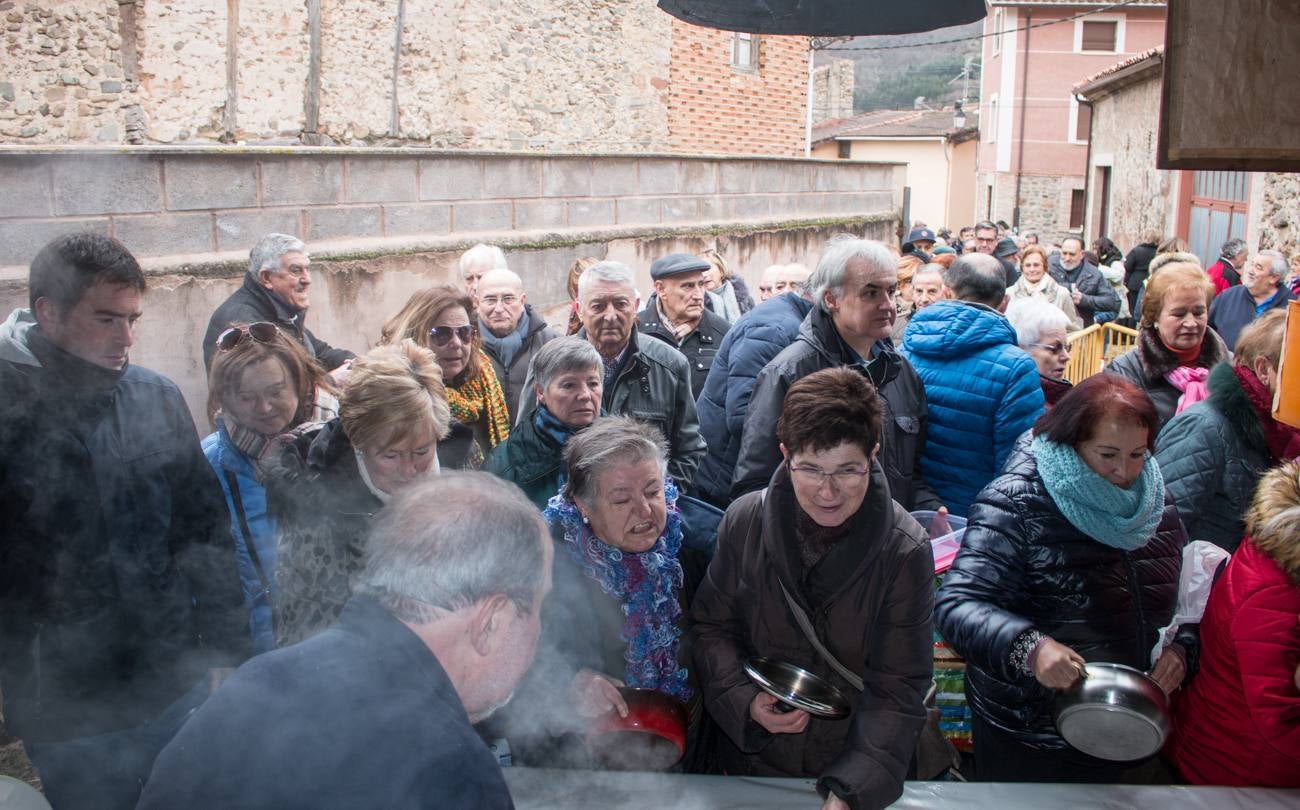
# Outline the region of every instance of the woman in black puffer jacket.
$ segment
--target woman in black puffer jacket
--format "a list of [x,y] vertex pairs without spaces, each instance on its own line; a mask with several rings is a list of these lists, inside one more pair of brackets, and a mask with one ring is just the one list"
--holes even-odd
[[967,695],[973,714],[972,726],[978,776],[986,781],[1123,782],[1128,765],[1095,759],[1073,749],[1058,735],[1051,713],[1055,691],[1073,685],[1085,662],[1114,662],[1147,671],[1170,692],[1178,687],[1195,663],[1195,631],[1182,632],[1151,666],[1158,630],[1170,622],[1175,608],[1185,532],[1150,452],[1159,420],[1150,399],[1129,381],[1103,373],[1083,381],[1035,424],[1033,441],[1014,450],[1001,475],[985,488],[971,509],[962,547],[937,596],[936,621],[945,639],[967,660]]

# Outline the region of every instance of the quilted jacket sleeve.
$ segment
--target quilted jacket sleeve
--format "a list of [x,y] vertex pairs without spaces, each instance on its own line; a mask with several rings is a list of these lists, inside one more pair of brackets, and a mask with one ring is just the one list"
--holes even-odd
[[1296,758],[1296,767],[1300,770],[1300,697],[1296,687],[1295,650],[1300,648],[1300,627],[1293,612],[1280,610],[1273,604],[1280,587],[1258,591],[1240,605],[1232,620],[1231,632],[1242,675],[1243,694],[1259,739],[1272,747],[1280,754]]
[[1021,435],[1032,426],[1044,410],[1044,397],[1034,361],[1027,355],[1017,349],[1011,363],[1009,378],[1000,406],[996,410],[994,420],[994,445],[995,467],[1001,469]]
[[776,427],[783,408],[784,398],[790,384],[779,371],[770,364],[758,376],[745,420],[732,488],[733,497],[764,488],[781,461],[779,445],[776,439]]
[[935,610],[936,623],[945,639],[969,662],[1005,681],[1014,682],[1024,675],[1013,670],[1010,659],[1013,642],[1019,635],[1033,628],[1031,622],[1016,613],[1023,592],[1027,542],[1023,518],[1015,501],[1014,492],[1020,479],[1014,475],[1003,475],[986,487],[968,513],[968,523],[960,550],[937,595]]
[[1197,532],[1202,511],[1221,487],[1225,461],[1226,441],[1204,416],[1206,404],[1177,415],[1165,425],[1157,437],[1156,458],[1168,492],[1173,499],[1190,539],[1198,539]]
[[762,499],[757,494],[731,505],[719,526],[716,552],[693,600],[691,622],[689,633],[692,653],[706,709],[729,739],[743,752],[756,753],[770,741],[771,735],[749,716],[749,706],[760,690],[743,671],[745,656],[741,608],[736,602],[745,551],[759,546],[759,536],[749,530],[757,525],[756,512],[761,509]]
[[916,741],[926,718],[923,702],[933,674],[932,625],[933,599],[933,556],[927,545],[919,545],[907,555],[886,598],[864,672],[864,688],[857,703],[842,753],[821,773],[821,781],[860,810],[878,810],[894,802],[903,791],[903,781],[916,748]]
[[726,386],[725,411],[729,435],[742,437],[745,420],[758,377],[769,360],[785,346],[773,346],[772,336],[763,327],[754,327],[742,339],[732,343],[730,373]]

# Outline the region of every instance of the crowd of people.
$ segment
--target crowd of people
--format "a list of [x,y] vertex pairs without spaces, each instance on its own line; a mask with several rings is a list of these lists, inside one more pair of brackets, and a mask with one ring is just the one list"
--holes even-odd
[[[771,265],[753,294],[719,249],[659,256],[645,268],[654,287],[643,297],[625,263],[584,257],[568,268],[568,322],[552,329],[499,247],[479,244],[459,257],[457,282],[417,290],[359,356],[307,330],[313,280],[307,245],[281,233],[257,241],[240,287],[213,312],[202,342],[211,433],[201,440],[175,384],[128,361],[147,279],[127,247],[106,236],[79,233],[52,240],[30,264],[30,302],[0,328],[0,683],[6,728],[21,738],[54,808],[511,806],[492,743],[526,766],[597,767],[582,733],[593,718],[629,712],[625,688],[654,690],[686,706],[685,772],[814,778],[827,810],[884,808],[911,778],[937,778],[960,761],[938,734],[932,702],[934,631],[966,660],[976,779],[995,781],[1171,782],[1300,788],[1300,431],[1272,417],[1297,262],[1230,240],[1213,267],[1151,233],[1125,255],[1110,239],[1045,241],[983,221],[956,234],[917,223],[896,247],[848,235],[827,242],[814,265]],[[1076,684],[1088,662],[1120,663],[1147,673],[1173,699],[1174,729],[1162,757],[1118,764],[1073,750],[1053,724],[1053,697]],[[784,705],[745,674],[754,656],[792,661],[851,696],[851,717],[833,720]],[[1136,329],[1136,347],[1085,379],[1066,381],[1073,332],[1110,321]],[[1180,579],[1192,540],[1213,543],[1225,557],[1200,620],[1181,621]],[[922,510],[967,521],[961,548],[939,587]]]

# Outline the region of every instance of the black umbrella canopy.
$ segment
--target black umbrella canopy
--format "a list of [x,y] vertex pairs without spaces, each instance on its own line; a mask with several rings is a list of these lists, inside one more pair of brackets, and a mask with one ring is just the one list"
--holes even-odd
[[986,0],[659,0],[658,7],[677,18],[695,25],[732,31],[760,34],[822,36],[860,36],[916,33],[973,22],[986,16]]

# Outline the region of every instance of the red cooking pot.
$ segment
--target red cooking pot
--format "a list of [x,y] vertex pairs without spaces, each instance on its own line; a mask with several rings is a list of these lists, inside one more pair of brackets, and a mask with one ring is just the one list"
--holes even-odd
[[646,688],[619,687],[619,691],[628,706],[628,715],[623,717],[613,710],[595,719],[587,732],[586,741],[597,766],[607,770],[634,771],[664,771],[679,763],[686,751],[687,707],[680,699]]

